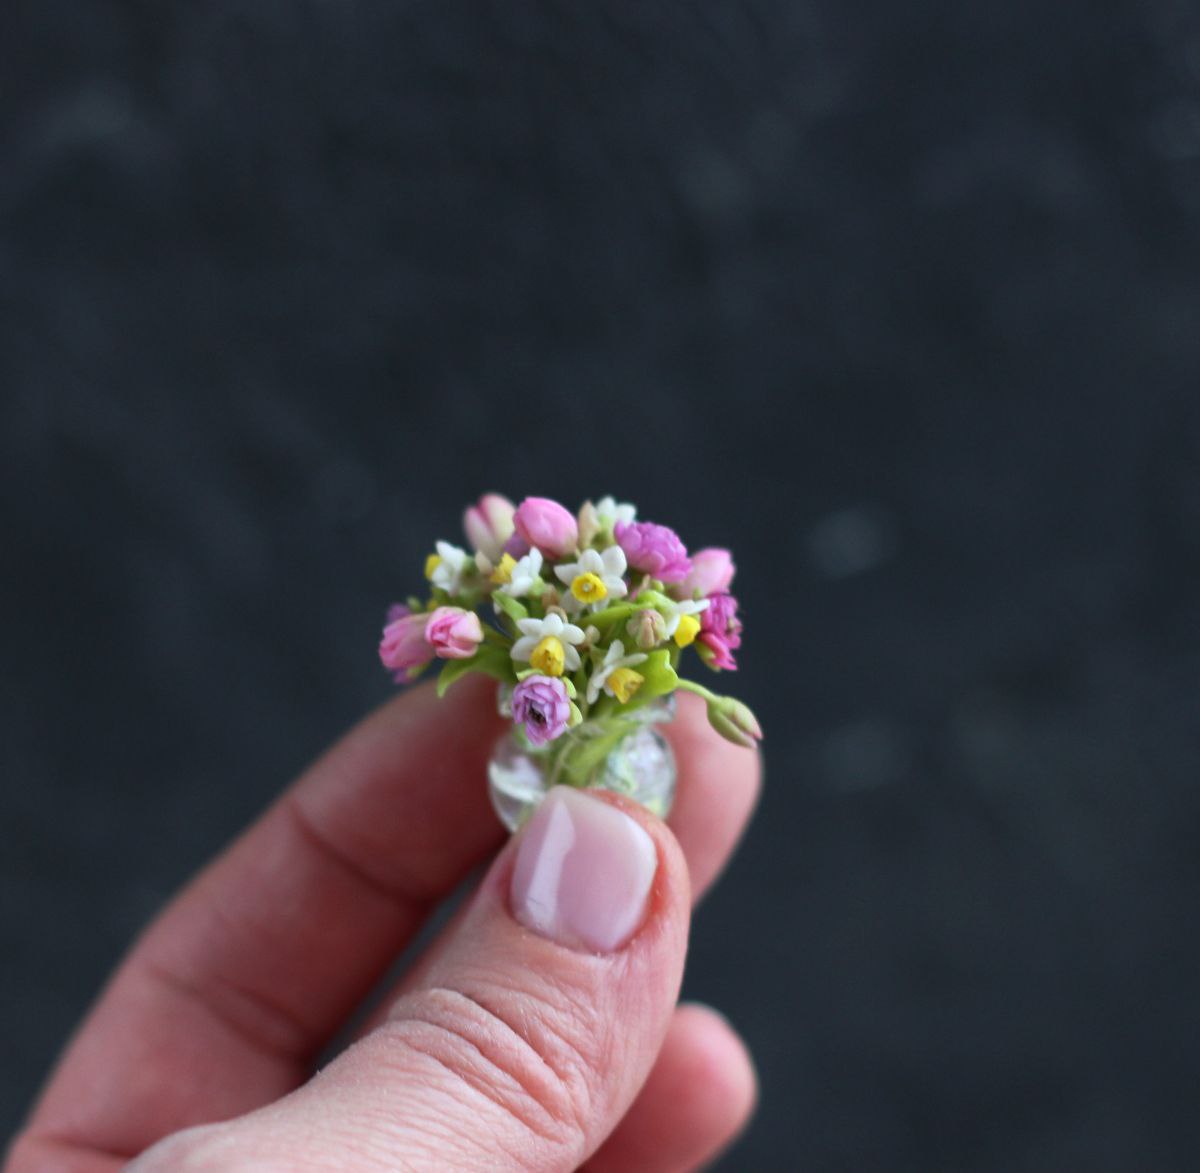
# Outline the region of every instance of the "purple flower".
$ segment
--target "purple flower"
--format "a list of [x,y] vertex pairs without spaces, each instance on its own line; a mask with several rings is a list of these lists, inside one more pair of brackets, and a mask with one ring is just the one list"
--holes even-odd
[[740,647],[742,624],[737,615],[738,604],[734,596],[724,593],[709,596],[709,606],[700,614],[701,629],[697,639],[703,648],[702,655],[710,667],[726,670],[735,670],[737,666],[732,651]]
[[625,555],[630,566],[640,571],[650,574],[664,583],[679,582],[686,578],[692,567],[686,548],[675,532],[668,527],[648,522],[618,523],[614,529],[614,535]]
[[540,675],[532,675],[517,684],[512,692],[511,705],[514,722],[523,723],[527,739],[533,746],[540,746],[560,736],[566,728],[570,715],[570,704],[565,685],[561,679]]

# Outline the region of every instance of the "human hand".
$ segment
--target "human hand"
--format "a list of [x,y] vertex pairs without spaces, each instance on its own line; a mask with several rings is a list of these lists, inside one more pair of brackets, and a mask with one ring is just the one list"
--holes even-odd
[[745,1123],[754,1104],[754,1075],[743,1044],[719,1016],[701,1006],[677,1007],[692,899],[710,885],[739,838],[758,793],[758,757],[714,735],[695,696],[681,696],[679,717],[668,731],[679,761],[681,783],[669,827],[622,799],[575,791],[560,795],[493,860],[480,885],[383,1003],[358,1040],[314,1076],[311,1065],[443,897],[504,840],[484,794],[486,756],[502,730],[490,682],[470,678],[438,702],[430,686],[415,689],[379,709],[337,744],[166,908],[123,961],[72,1043],[9,1154],[9,1173],[110,1173],[132,1159],[137,1173],[171,1170],[573,1170],[667,1173],[709,1161]]

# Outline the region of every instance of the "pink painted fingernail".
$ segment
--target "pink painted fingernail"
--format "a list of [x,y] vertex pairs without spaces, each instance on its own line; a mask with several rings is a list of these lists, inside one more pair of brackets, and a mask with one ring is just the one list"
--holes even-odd
[[520,835],[511,887],[511,906],[516,919],[527,927],[562,944],[608,953],[623,945],[641,925],[658,862],[654,841],[642,827],[619,809],[586,793],[562,785],[553,787]]

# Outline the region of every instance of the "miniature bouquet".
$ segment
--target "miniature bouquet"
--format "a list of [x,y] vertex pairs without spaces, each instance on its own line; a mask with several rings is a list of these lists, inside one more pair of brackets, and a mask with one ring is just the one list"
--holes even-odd
[[749,707],[679,675],[680,663],[689,647],[710,670],[734,671],[742,628],[736,599],[729,592],[735,568],[728,550],[709,548],[691,555],[671,528],[636,519],[635,507],[608,498],[584,504],[576,516],[552,499],[528,497],[517,507],[501,495],[487,494],[464,513],[464,530],[474,553],[440,540],[424,565],[431,595],[425,602],[413,597],[390,608],[378,654],[398,683],[412,681],[437,659],[443,662],[436,685],[440,695],[466,673],[481,672],[498,680],[498,709],[513,722],[510,734],[497,745],[489,765],[489,790],[498,815],[511,830],[520,825],[551,785],[598,786],[627,794],[664,816],[674,794],[675,768],[669,744],[654,727],[674,715],[673,693],[685,689],[705,698],[710,724],[729,741],[752,748],[762,732]]

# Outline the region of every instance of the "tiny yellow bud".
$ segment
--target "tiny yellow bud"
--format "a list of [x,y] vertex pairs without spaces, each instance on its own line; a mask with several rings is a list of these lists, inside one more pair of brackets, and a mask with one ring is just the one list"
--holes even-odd
[[607,597],[608,591],[603,581],[598,575],[589,572],[576,576],[570,586],[572,595],[579,601],[583,603],[592,603],[601,601]]
[[490,577],[491,583],[498,586],[507,584],[511,582],[512,572],[516,565],[516,561],[511,554],[505,553],[492,571]]
[[632,669],[627,667],[616,669],[608,678],[608,684],[616,698],[622,703],[627,703],[643,682],[644,676]]
[[435,553],[431,553],[426,560],[424,570],[424,574],[427,580],[431,580],[436,570],[442,561],[439,555]]
[[556,677],[562,675],[564,670],[564,650],[561,641],[553,636],[545,636],[533,649],[530,656],[530,664],[543,674]]
[[680,648],[690,645],[695,639],[701,627],[700,621],[690,614],[685,614],[680,617],[673,639]]

